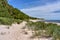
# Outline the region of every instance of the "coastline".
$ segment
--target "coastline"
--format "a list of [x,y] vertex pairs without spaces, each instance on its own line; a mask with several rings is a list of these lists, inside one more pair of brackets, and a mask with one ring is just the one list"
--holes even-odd
[[60,25],[60,23],[58,22],[46,22],[45,20],[45,23],[51,23],[55,24]]

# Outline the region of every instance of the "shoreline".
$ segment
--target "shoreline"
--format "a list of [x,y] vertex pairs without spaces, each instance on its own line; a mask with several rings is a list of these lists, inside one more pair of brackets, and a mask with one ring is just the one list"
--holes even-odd
[[60,25],[60,23],[58,22],[46,22],[45,20],[45,23],[50,23]]

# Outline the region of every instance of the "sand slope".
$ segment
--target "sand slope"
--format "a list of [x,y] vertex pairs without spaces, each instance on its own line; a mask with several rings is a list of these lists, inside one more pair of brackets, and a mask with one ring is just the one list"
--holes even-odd
[[26,22],[22,22],[21,24],[11,24],[13,25],[9,28],[11,29],[7,29],[8,26],[2,25],[0,25],[0,40],[24,40],[25,38],[23,37],[27,37],[21,33],[22,31],[22,29],[21,28],[25,26]]

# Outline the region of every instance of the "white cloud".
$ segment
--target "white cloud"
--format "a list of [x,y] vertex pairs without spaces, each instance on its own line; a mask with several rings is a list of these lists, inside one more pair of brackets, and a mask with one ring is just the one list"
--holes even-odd
[[60,9],[60,2],[56,2],[52,4],[48,4],[43,6],[33,7],[35,8],[24,9],[20,10],[28,14],[29,15],[33,16],[42,17],[46,19],[58,19],[60,16],[60,14],[59,13],[55,14],[57,13],[52,13],[52,12]]
[[44,5],[45,6],[40,6],[28,9],[22,9],[22,11],[33,11],[40,10],[38,11],[48,12],[60,9],[60,2],[56,2],[56,3]]

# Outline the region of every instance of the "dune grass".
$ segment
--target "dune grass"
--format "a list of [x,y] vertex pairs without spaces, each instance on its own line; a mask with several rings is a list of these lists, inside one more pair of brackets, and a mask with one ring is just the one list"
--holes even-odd
[[19,19],[14,19],[12,18],[0,17],[0,24],[7,25],[11,25],[13,23],[20,23],[22,21]]
[[29,22],[28,21],[27,26],[30,30],[34,31],[34,37],[39,37],[37,36],[42,37],[40,36],[48,37],[52,37],[53,39],[54,40],[60,40],[60,26],[56,25],[58,24],[49,23],[47,24],[43,22]]

